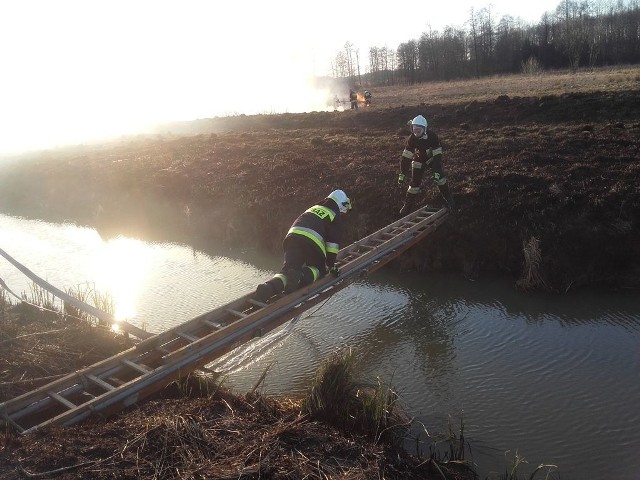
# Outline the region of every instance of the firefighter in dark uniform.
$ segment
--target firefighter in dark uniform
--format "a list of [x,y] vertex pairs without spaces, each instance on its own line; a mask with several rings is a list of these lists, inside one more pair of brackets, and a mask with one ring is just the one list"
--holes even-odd
[[365,106],[369,106],[371,105],[372,93],[367,90],[364,91]]
[[283,240],[284,262],[281,271],[268,281],[258,286],[255,293],[255,299],[266,303],[272,296],[283,292],[290,293],[300,287],[307,286],[325,275],[327,271],[336,276],[340,273],[335,265],[336,257],[339,251],[339,244],[342,234],[342,221],[341,216],[351,210],[351,202],[343,190],[335,190],[326,198],[318,204],[308,209],[296,219]]
[[349,93],[349,97],[350,101],[351,109],[358,109],[357,93],[354,90],[350,89]]
[[399,213],[404,216],[414,210],[417,196],[421,191],[420,187],[425,169],[430,166],[432,173],[432,179],[437,186],[446,206],[451,211],[454,207],[454,202],[443,170],[442,157],[442,148],[439,138],[432,130],[427,128],[427,121],[424,116],[419,115],[410,121],[412,133],[408,138],[402,155],[398,180],[399,185],[403,184],[407,176],[411,176],[410,184],[406,194],[404,203]]

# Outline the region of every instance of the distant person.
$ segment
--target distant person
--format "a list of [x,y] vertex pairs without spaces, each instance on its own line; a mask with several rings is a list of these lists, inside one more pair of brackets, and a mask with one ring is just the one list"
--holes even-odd
[[337,109],[340,107],[341,107],[341,101],[338,96],[337,93],[334,98],[334,108]]
[[254,299],[265,303],[273,296],[282,292],[290,293],[301,287],[309,285],[327,274],[327,270],[334,276],[339,275],[339,270],[335,265],[336,257],[339,251],[339,245],[342,235],[342,215],[351,210],[351,202],[343,190],[336,190],[318,204],[308,209],[296,219],[283,240],[284,262],[281,271],[270,280],[257,286]]
[[442,147],[439,139],[435,132],[427,128],[427,121],[424,116],[419,115],[409,122],[411,126],[411,134],[408,138],[402,154],[398,182],[399,186],[403,184],[407,176],[411,176],[410,184],[406,194],[404,203],[399,213],[404,216],[414,210],[417,196],[421,191],[420,187],[426,167],[430,167],[433,174],[432,179],[437,186],[448,210],[454,210],[454,201],[449,189],[446,177],[443,171],[442,156]]
[[357,93],[354,90],[350,89],[349,93],[349,97],[351,105],[351,109],[358,109]]
[[367,90],[364,91],[365,106],[369,106],[371,105],[372,93]]

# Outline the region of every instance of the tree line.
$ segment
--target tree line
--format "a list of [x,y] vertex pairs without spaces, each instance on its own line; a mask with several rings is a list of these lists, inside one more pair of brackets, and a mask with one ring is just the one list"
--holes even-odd
[[533,73],[540,70],[603,66],[640,63],[640,0],[562,0],[553,13],[545,13],[537,24],[528,24],[509,15],[496,19],[490,7],[471,11],[464,28],[446,27],[443,31],[431,30],[423,33],[418,40],[413,39],[399,45],[396,50],[385,47],[373,47],[369,49],[369,63],[361,74],[359,50],[347,41],[344,51],[339,52],[332,63],[332,77],[348,78],[355,83],[374,85],[385,85],[398,83],[411,84],[429,81],[457,79],[523,72]]

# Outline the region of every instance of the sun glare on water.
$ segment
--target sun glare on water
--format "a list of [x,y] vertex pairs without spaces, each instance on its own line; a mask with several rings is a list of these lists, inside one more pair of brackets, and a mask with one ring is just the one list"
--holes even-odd
[[133,239],[119,237],[105,243],[101,255],[95,258],[94,270],[97,282],[110,293],[114,302],[114,316],[116,320],[123,320],[134,317],[136,315],[139,298],[145,284],[148,280],[153,252],[141,241]]

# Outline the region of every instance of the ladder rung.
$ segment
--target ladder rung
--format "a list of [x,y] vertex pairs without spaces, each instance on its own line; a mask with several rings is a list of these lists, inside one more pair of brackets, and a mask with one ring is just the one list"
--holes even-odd
[[194,343],[199,340],[199,338],[189,334],[185,332],[176,332],[177,335],[186,340],[190,342],[190,343]]
[[247,314],[240,312],[236,310],[231,309],[227,309],[226,311],[232,314],[241,318],[247,317]]
[[252,304],[258,306],[262,308],[266,307],[269,304],[264,303],[254,299],[250,299],[247,301]]
[[137,364],[129,360],[123,358],[122,363],[139,372],[143,374],[146,374],[152,372],[149,369],[139,364]]
[[108,391],[113,390],[116,388],[114,386],[95,376],[91,374],[86,374],[85,377],[97,385]]
[[219,323],[213,322],[209,320],[203,320],[202,323],[203,323],[214,329],[218,330],[224,327],[223,326],[223,325]]
[[111,376],[110,378],[109,376],[109,380],[114,383],[120,386],[124,385],[126,382],[115,377]]
[[47,391],[46,394],[63,405],[69,409],[73,409],[77,407],[75,404],[63,397],[57,393],[52,391]]
[[376,242],[380,244],[384,243],[388,240],[378,239],[371,239],[371,241]]

